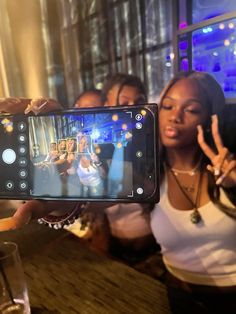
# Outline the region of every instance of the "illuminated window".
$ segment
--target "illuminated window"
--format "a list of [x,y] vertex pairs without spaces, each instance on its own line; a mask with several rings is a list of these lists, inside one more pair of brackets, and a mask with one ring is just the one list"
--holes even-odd
[[228,103],[235,102],[236,96],[236,7],[236,2],[228,0],[219,2],[213,1],[202,1],[198,0],[192,1],[180,0],[175,2],[175,7],[179,12],[179,18],[176,22],[176,27],[174,52],[176,56],[175,61],[175,72],[180,70],[185,71],[191,70],[204,71],[210,73],[220,84],[225,94],[226,99]]

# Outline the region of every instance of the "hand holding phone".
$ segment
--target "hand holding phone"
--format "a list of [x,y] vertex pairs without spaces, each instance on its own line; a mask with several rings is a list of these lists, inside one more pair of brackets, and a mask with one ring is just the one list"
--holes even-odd
[[0,185],[0,198],[19,199],[29,199],[99,201],[113,201],[132,202],[157,201],[159,197],[159,176],[157,134],[157,105],[152,104],[142,106],[80,109],[37,115],[1,115],[0,120],[0,167],[2,178]]
[[32,99],[20,97],[9,97],[5,98],[0,98],[0,112],[16,114],[23,113],[29,114],[27,113],[33,112],[36,114],[49,112],[51,111],[62,110],[63,108],[57,101],[53,99],[43,98],[38,98]]

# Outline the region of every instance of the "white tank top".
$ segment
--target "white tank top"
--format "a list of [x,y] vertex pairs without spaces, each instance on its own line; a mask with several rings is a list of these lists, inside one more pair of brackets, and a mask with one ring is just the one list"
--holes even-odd
[[129,239],[133,239],[146,236],[152,233],[150,226],[150,209],[146,206],[136,203],[120,203],[111,206],[105,209],[109,223],[110,231],[112,235],[118,238]]
[[80,163],[77,169],[77,173],[79,177],[81,183],[86,186],[93,187],[94,187],[100,184],[102,181],[100,177],[98,169],[97,169],[92,166],[91,165],[87,168],[82,167]]
[[[167,183],[165,179],[161,187],[161,198],[159,203],[155,207],[151,214],[151,227],[157,242],[161,245],[164,263],[169,271],[178,278],[187,282],[204,285],[223,286],[229,286],[236,285],[236,220],[226,215],[220,210],[210,201],[206,204],[198,209],[202,218],[202,222],[195,224],[191,223],[190,216],[193,210],[184,211],[176,209],[169,202],[167,191]],[[228,206],[233,206],[226,196],[223,190],[221,190],[221,201]]]

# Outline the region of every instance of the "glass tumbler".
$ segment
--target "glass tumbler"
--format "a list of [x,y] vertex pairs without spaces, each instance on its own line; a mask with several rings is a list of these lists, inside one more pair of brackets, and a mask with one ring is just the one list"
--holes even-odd
[[30,308],[27,288],[21,261],[18,250],[17,244],[10,242],[0,242],[0,314],[30,314]]

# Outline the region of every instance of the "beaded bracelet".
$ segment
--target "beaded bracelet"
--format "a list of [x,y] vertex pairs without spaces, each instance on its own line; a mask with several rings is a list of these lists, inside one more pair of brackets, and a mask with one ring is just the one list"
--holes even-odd
[[43,224],[55,229],[61,229],[65,227],[63,226],[67,226],[74,223],[76,219],[78,219],[81,214],[86,210],[88,204],[87,202],[85,203],[77,203],[73,209],[66,213],[62,215],[53,215],[51,214],[39,219],[38,218],[38,223],[41,224]]

